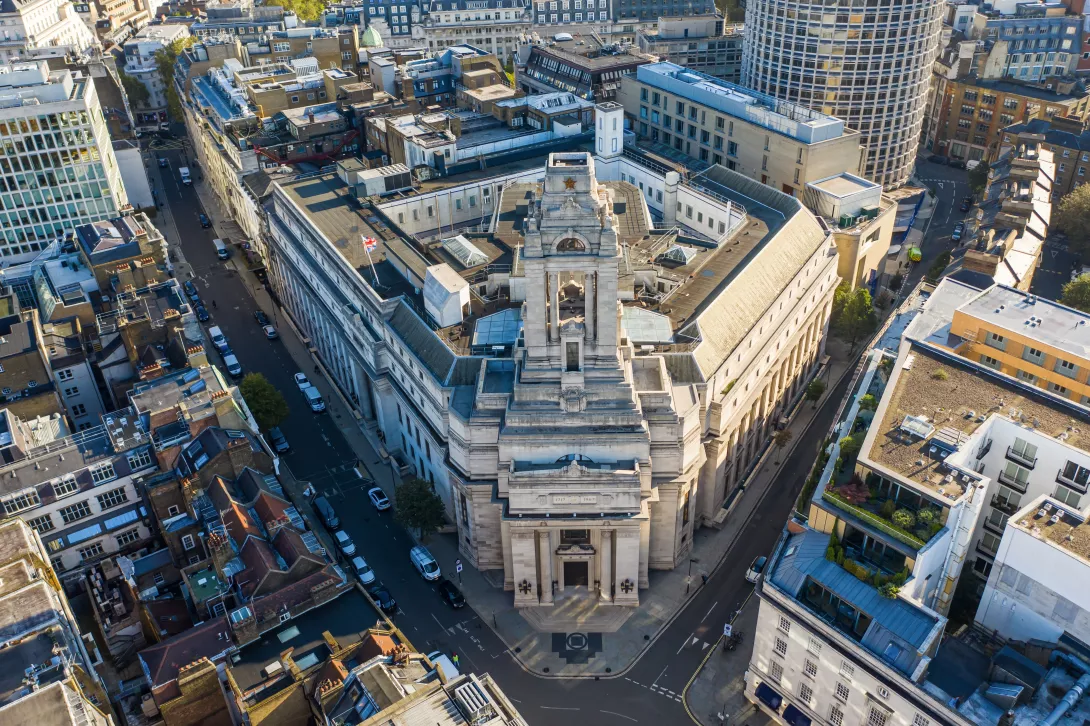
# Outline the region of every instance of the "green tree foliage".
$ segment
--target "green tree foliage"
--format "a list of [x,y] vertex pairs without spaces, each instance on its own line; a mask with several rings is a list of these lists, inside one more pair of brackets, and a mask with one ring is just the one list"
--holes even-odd
[[280,424],[289,415],[289,408],[282,394],[260,373],[251,373],[244,377],[239,387],[247,405],[261,429],[265,431]]
[[1070,251],[1078,255],[1084,260],[1090,259],[1090,185],[1081,184],[1070,193],[1063,197],[1058,205],[1053,207],[1051,220],[1054,227],[1068,236],[1068,243]]
[[833,331],[850,345],[853,354],[856,345],[877,327],[877,319],[869,291],[862,286],[853,290],[848,282],[842,282],[835,290],[830,323]]
[[815,377],[806,388],[805,397],[806,399],[815,403],[819,400],[825,392],[826,388],[825,382]]
[[852,456],[857,455],[861,448],[863,440],[863,434],[856,434],[842,438],[840,441],[840,454],[845,460]]
[[938,256],[929,269],[926,275],[927,280],[932,283],[936,283],[951,261],[951,252],[945,251]]
[[182,108],[174,84],[174,70],[177,59],[184,49],[196,42],[196,38],[191,36],[184,38],[177,39],[167,46],[156,52],[155,59],[160,77],[166,89],[170,119],[179,122],[182,118]]
[[745,11],[738,0],[717,0],[716,4],[721,13],[729,22],[736,23],[744,22],[745,16]]
[[1090,275],[1082,275],[1063,286],[1060,302],[1067,306],[1075,308],[1084,312],[1090,312]]
[[859,408],[862,412],[868,410],[873,411],[877,409],[878,403],[876,397],[872,394],[866,394],[860,399]]
[[398,523],[417,532],[421,539],[425,539],[440,528],[444,523],[445,519],[443,502],[435,493],[431,484],[424,479],[414,478],[398,485],[395,491],[394,516]]
[[792,431],[784,429],[777,432],[773,438],[773,442],[776,447],[782,450],[784,448],[789,444],[793,437]]
[[990,167],[987,163],[983,161],[973,169],[968,172],[968,179],[969,185],[974,193],[979,194],[986,189]]
[[285,12],[292,11],[297,15],[300,21],[310,22],[319,20],[321,17],[325,8],[325,3],[320,0],[276,0],[276,4],[282,6]]
[[916,517],[910,510],[901,508],[895,511],[891,517],[891,521],[897,526],[907,531],[912,529],[916,523]]
[[150,97],[150,95],[145,85],[137,79],[126,73],[123,68],[118,67],[117,71],[121,82],[130,104],[135,107],[141,107],[146,105]]

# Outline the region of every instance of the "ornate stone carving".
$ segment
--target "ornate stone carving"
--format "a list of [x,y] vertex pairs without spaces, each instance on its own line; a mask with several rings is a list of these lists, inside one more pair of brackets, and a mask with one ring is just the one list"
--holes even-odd
[[[567,413],[579,413],[585,410],[587,402],[586,390],[576,387],[566,389],[561,392],[560,403],[562,410]],[[572,468],[579,469],[578,465],[574,460],[568,468]]]

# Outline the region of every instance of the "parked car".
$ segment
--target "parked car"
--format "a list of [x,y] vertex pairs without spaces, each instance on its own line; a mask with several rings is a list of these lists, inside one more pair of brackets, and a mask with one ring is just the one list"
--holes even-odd
[[967,165],[965,161],[960,159],[951,159],[948,165],[953,168],[962,169],[966,169]]
[[269,319],[265,313],[261,310],[256,310],[254,313],[254,317],[258,324],[262,327],[269,325],[270,323]]
[[465,603],[465,599],[455,585],[447,579],[444,579],[439,582],[438,588],[440,595],[445,602],[455,609],[464,607]]
[[384,585],[378,585],[369,590],[369,593],[381,610],[388,615],[396,613],[397,609],[397,604],[390,592]]
[[225,366],[232,377],[237,378],[242,376],[243,370],[236,356],[232,353],[226,353],[223,358]]
[[947,157],[941,155],[934,154],[928,157],[929,162],[942,165],[946,165],[949,161]]
[[328,529],[333,530],[340,526],[339,519],[334,509],[323,496],[318,496],[313,501],[314,508],[322,519]]
[[963,235],[964,231],[964,224],[958,222],[955,226],[951,235],[951,239],[955,241],[960,241]]
[[206,308],[201,304],[197,304],[195,310],[196,316],[200,322],[206,322],[210,320],[210,316]]
[[191,300],[195,301],[200,298],[197,290],[193,282],[187,279],[183,284],[183,288],[188,296]]
[[278,427],[273,427],[269,429],[268,434],[269,439],[275,451],[282,453],[290,451],[290,445],[283,433]]
[[410,557],[413,565],[420,575],[425,579],[431,581],[437,580],[441,577],[440,567],[434,558],[426,548],[418,545],[413,547],[410,551]]
[[228,341],[219,326],[212,326],[208,331],[210,337],[215,347],[222,355],[226,355],[228,352],[230,347]]
[[158,166],[161,168],[166,168],[169,164],[168,160],[164,157],[158,157]]
[[376,579],[373,571],[361,556],[356,556],[351,559],[353,569],[360,580],[361,584],[366,585],[373,583]]
[[751,583],[756,583],[765,568],[767,561],[767,557],[763,556],[759,556],[754,559],[749,568],[746,574],[746,580]]
[[212,226],[209,218],[205,214],[201,213],[199,215],[199,220],[202,228],[209,228]]
[[376,486],[368,490],[367,494],[372,504],[377,510],[382,511],[390,509],[391,503],[381,488]]
[[347,533],[342,530],[339,530],[334,533],[334,537],[337,546],[345,556],[350,557],[356,553],[356,547]]
[[294,379],[297,386],[300,390],[304,389],[311,386],[311,385],[307,377],[304,373],[299,372],[294,375]]
[[962,200],[960,207],[960,212],[966,212],[970,210],[973,205],[973,201],[972,197],[967,197]]
[[268,340],[277,340],[279,337],[278,333],[274,326],[270,325],[263,326],[263,331],[265,335]]

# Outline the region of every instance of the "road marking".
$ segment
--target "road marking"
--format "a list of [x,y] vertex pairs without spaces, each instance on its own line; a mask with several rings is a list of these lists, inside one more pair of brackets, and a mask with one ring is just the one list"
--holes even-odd
[[682,650],[689,644],[689,640],[690,636],[688,635],[687,635],[679,648],[676,653],[676,655],[680,654],[681,650]]
[[668,664],[660,674],[655,680],[651,686],[655,686],[665,673],[668,668]]
[[710,645],[709,643],[705,641],[705,642],[702,643],[702,651],[707,649]]
[[707,613],[704,617],[700,622],[701,623],[702,623],[707,619],[718,604],[717,600],[711,607]]
[[439,626],[441,630],[445,632],[447,630],[445,626],[443,626],[434,613],[430,613],[431,616]]
[[580,710],[579,708],[565,707],[559,707],[539,706],[540,708],[548,710],[574,711]]
[[620,717],[634,722],[638,722],[637,719],[631,717],[626,715],[610,711],[604,710],[600,710],[601,713],[603,713]]

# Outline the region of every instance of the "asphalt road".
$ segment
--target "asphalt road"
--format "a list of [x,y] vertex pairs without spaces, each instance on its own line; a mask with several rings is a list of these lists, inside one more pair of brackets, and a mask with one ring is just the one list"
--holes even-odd
[[[502,642],[469,606],[455,611],[440,600],[435,587],[418,576],[409,561],[410,537],[385,513],[376,512],[366,497],[366,484],[352,469],[357,459],[329,414],[312,414],[292,380],[298,369],[281,342],[267,341],[253,317],[256,305],[242,278],[217,258],[212,243],[214,229],[201,229],[197,218],[202,209],[195,189],[181,186],[176,169],[182,165],[182,148],[155,151],[169,160],[171,167],[150,169],[159,198],[167,203],[181,237],[184,256],[193,269],[193,279],[212,318],[208,325],[220,325],[245,372],[260,372],[285,395],[292,413],[281,427],[293,448],[284,458],[298,478],[311,481],[334,505],[346,530],[382,582],[387,585],[400,606],[393,618],[420,651],[440,650],[459,654],[462,670],[490,673],[531,724],[565,723],[570,726],[614,724],[681,724],[689,721],[679,697],[706,653],[704,644],[715,642],[725,623],[753,591],[743,576],[753,558],[771,552],[847,385],[846,380],[826,396],[818,417],[781,468],[780,480],[770,488],[721,567],[625,677],[605,679],[541,679],[520,669]],[[273,310],[266,310],[283,335],[293,334]],[[370,452],[362,462],[372,470],[381,465],[377,454]],[[361,613],[361,629],[370,624],[371,613]]]
[[942,252],[954,249],[959,244],[950,238],[955,225],[975,213],[975,207],[964,213],[959,209],[962,200],[971,193],[967,177],[967,171],[929,162],[923,156],[917,160],[917,178],[936,192],[937,205],[921,249],[922,261],[911,268],[901,291],[911,290],[926,273],[931,265]]

